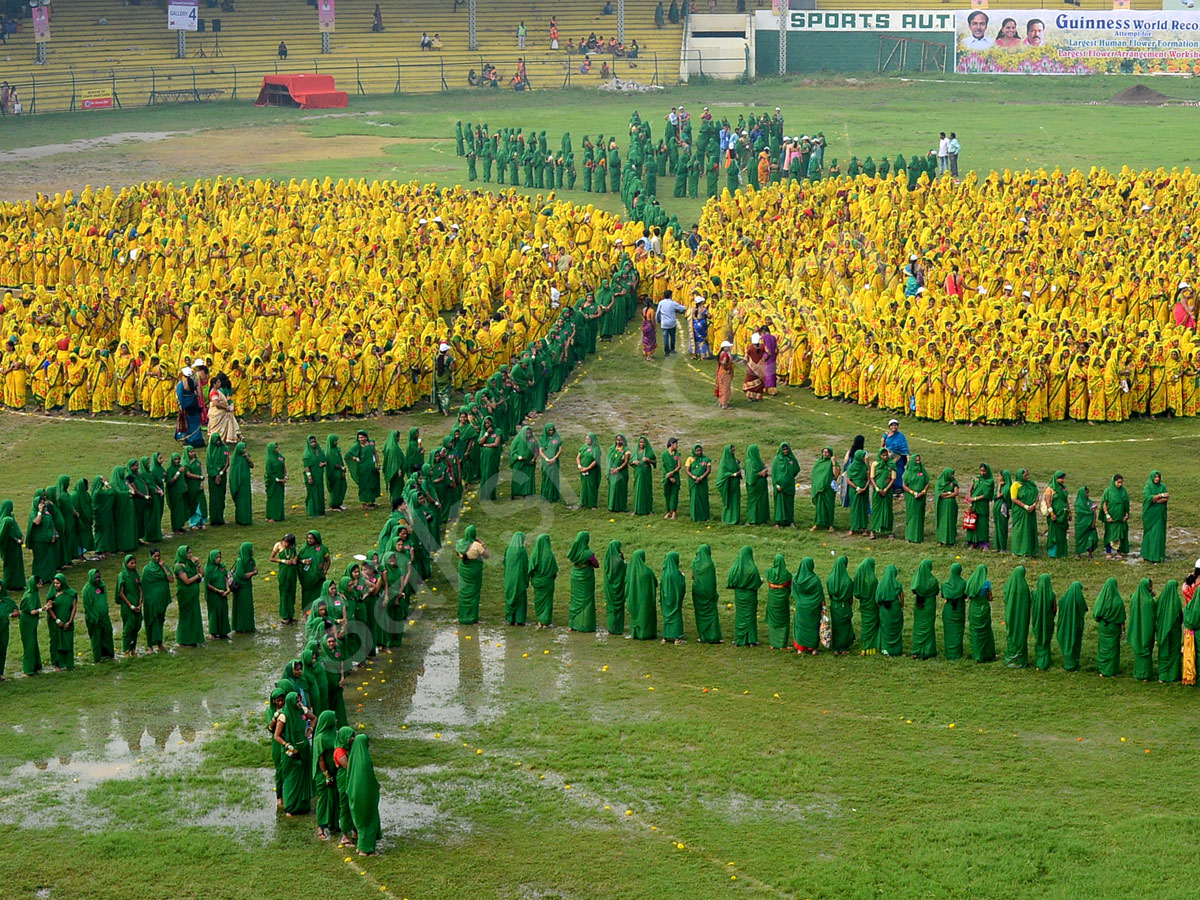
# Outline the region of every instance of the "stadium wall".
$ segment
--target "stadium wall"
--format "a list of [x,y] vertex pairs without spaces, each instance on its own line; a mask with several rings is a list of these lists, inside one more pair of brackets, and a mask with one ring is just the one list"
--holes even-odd
[[[954,71],[954,13],[945,11],[865,11],[793,10],[790,15],[786,34],[786,72],[792,73],[877,71],[883,63],[887,71],[917,71],[938,68],[939,60],[944,60],[944,71]],[[779,75],[779,18],[769,11],[758,11],[755,23],[755,74],[761,76]],[[901,50],[898,44],[905,41],[909,44]]]

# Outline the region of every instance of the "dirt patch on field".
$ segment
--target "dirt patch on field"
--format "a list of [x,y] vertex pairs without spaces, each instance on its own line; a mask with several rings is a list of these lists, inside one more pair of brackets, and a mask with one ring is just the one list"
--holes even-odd
[[377,135],[350,135],[316,138],[307,135],[303,125],[268,128],[246,128],[183,132],[124,133],[112,136],[27,148],[0,155],[0,162],[8,162],[6,176],[0,184],[0,200],[11,201],[28,199],[38,191],[51,194],[69,189],[77,191],[85,185],[118,185],[145,180],[192,178],[232,171],[251,177],[302,163],[380,157],[391,144],[425,142],[418,139]]
[[1142,84],[1138,84],[1115,95],[1110,102],[1116,105],[1141,106],[1158,106],[1166,104],[1171,98]]

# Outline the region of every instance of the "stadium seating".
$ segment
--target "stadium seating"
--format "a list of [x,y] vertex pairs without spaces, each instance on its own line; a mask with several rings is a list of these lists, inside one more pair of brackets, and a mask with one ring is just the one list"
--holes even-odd
[[[166,14],[149,0],[129,7],[119,0],[56,0],[45,66],[36,66],[32,28],[29,22],[0,49],[0,76],[19,86],[27,109],[36,98],[38,112],[69,108],[73,91],[78,105],[84,97],[113,94],[114,75],[117,97],[123,105],[145,104],[154,90],[161,99],[183,99],[192,88],[223,92],[215,96],[255,98],[264,74],[317,71],[334,75],[340,89],[357,93],[424,92],[466,87],[468,71],[490,61],[507,80],[523,55],[532,87],[560,87],[569,73],[575,81],[579,60],[549,49],[548,26],[551,15],[557,16],[560,46],[594,32],[605,37],[616,34],[616,17],[602,15],[603,0],[477,0],[477,52],[468,51],[468,15],[465,1],[454,11],[454,0],[380,0],[385,32],[371,32],[375,0],[339,0],[330,54],[322,54],[316,9],[305,0],[235,0],[236,12],[223,12],[200,0],[204,31],[187,35],[187,60],[176,59],[177,37],[166,29]],[[682,27],[654,28],[655,0],[626,0],[626,42],[638,38],[643,59],[615,61],[616,74],[648,81],[655,77],[654,52],[659,54],[658,80],[677,76]],[[440,35],[443,50],[422,52],[419,45],[422,32]],[[526,52],[519,53],[514,29],[522,19],[527,27]],[[288,45],[288,59],[280,60],[276,51],[281,40]],[[588,79],[595,81],[601,68],[599,56]]]

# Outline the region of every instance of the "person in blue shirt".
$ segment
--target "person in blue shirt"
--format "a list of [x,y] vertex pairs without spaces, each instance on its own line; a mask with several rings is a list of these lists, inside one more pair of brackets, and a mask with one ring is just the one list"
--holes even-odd
[[[887,449],[895,463],[896,473],[896,484],[901,485],[904,471],[908,461],[909,453],[909,447],[906,436],[899,430],[899,421],[893,418],[889,421],[887,430],[881,440],[881,448]],[[894,493],[902,493],[902,487]]]
[[677,314],[686,312],[686,307],[674,301],[672,292],[668,290],[665,296],[659,303],[657,309],[657,317],[663,332],[663,338],[664,356],[672,355],[675,351],[676,341]]

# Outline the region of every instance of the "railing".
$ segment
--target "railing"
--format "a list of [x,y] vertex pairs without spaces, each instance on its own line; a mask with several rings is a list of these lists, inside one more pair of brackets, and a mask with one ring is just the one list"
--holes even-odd
[[605,63],[611,76],[652,85],[662,85],[661,66],[655,52],[635,59],[596,52],[591,55],[591,69],[586,75],[579,71],[585,57],[578,53],[521,54],[514,52],[499,56],[453,54],[414,62],[397,59],[374,59],[332,62],[329,57],[262,61],[256,64],[223,60],[167,62],[160,66],[104,68],[43,75],[34,67],[20,73],[0,73],[19,93],[25,114],[71,111],[100,108],[148,105],[171,100],[203,101],[209,99],[236,100],[256,97],[263,75],[308,72],[332,75],[340,88],[358,96],[409,93],[423,93],[467,89],[470,70],[480,73],[486,63],[496,67],[500,74],[499,89],[509,89],[520,57],[526,59],[529,90],[563,87],[584,87],[598,84]]

